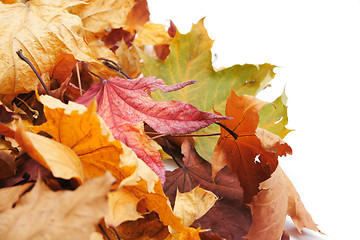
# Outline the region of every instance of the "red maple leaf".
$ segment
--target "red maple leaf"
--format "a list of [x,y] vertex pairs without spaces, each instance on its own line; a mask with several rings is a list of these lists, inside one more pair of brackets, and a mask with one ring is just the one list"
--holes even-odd
[[156,131],[163,134],[184,134],[194,132],[211,124],[220,120],[230,119],[229,118],[206,112],[201,111],[189,104],[181,101],[157,102],[150,97],[150,93],[158,89],[164,92],[176,91],[196,81],[190,81],[168,86],[160,79],[153,77],[146,77],[142,78],[132,79],[111,78],[95,84],[82,96],[75,101],[87,107],[94,98],[98,104],[98,112],[110,129],[116,139],[121,141],[134,150],[138,157],[148,164],[160,178],[164,183],[165,177],[165,173],[163,164],[160,158],[160,155],[145,134],[143,127],[143,122],[145,122]]

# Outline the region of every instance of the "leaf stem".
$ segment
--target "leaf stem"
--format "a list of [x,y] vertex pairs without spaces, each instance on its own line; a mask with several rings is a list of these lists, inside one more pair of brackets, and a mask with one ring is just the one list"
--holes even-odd
[[102,81],[104,81],[104,79],[98,75],[91,71],[90,70],[86,65],[84,61],[81,61],[81,62],[86,70],[91,74],[97,77]]
[[112,240],[111,239],[108,235],[104,229],[101,225],[102,224],[98,224],[98,226],[102,232],[108,240]]
[[214,123],[225,129],[229,134],[233,136],[235,140],[239,137],[237,134],[224,125],[218,122]]
[[39,80],[45,90],[47,94],[51,96],[51,93],[50,92],[46,86],[40,75],[37,70],[36,70],[34,66],[30,61],[30,60],[25,57],[22,53],[22,49],[20,49],[17,51],[16,52],[20,59],[26,62],[31,68]]
[[183,168],[183,165],[182,167],[178,161],[177,161],[172,152],[169,146],[167,141],[168,141],[164,135],[163,138],[163,139],[168,150],[170,155],[171,156],[173,160],[179,168]]
[[82,87],[80,74],[79,67],[79,62],[77,62],[76,65],[76,69],[78,81],[79,88],[80,92],[80,97],[82,94]]
[[36,119],[39,117],[39,113],[38,111],[33,109],[23,100],[21,98],[15,97],[15,98],[23,103],[33,114],[33,118]]
[[115,70],[119,72],[123,75],[128,79],[131,79],[131,77],[124,72],[122,71],[121,67],[117,63],[112,60],[104,58],[96,58],[99,60],[103,60],[104,62],[103,64],[110,68]]
[[[212,133],[208,134],[190,134],[176,135],[160,134],[149,139],[153,140],[161,137],[167,136],[178,137],[199,137],[216,136],[221,135],[221,133]],[[149,132],[146,134],[158,134],[155,132]]]

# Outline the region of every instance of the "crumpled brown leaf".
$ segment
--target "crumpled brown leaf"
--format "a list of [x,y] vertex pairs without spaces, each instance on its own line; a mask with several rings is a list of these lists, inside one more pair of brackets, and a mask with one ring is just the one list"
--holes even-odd
[[15,207],[4,211],[0,215],[0,240],[11,239],[17,240],[36,239],[89,239],[91,233],[95,231],[96,226],[107,210],[107,201],[106,196],[114,180],[109,172],[103,176],[93,179],[88,180],[74,191],[62,191],[52,192],[39,178],[33,189],[20,198]]
[[253,197],[252,201],[249,205],[251,209],[253,222],[249,232],[245,237],[245,238],[253,240],[263,240],[261,239],[277,240],[282,236],[286,215],[290,215],[296,227],[301,234],[301,228],[305,227],[312,230],[320,232],[313,220],[311,216],[306,210],[300,198],[293,185],[279,165],[270,178],[259,184],[259,193]]

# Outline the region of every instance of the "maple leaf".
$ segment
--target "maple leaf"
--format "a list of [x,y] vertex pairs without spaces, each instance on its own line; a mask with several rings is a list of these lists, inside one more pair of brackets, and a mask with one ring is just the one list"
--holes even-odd
[[251,214],[249,209],[245,204],[243,198],[243,191],[236,176],[227,168],[223,168],[212,181],[211,164],[203,159],[195,150],[193,141],[189,139],[185,139],[182,145],[182,150],[184,165],[180,168],[166,172],[166,181],[164,186],[164,190],[171,203],[174,204],[177,191],[183,192],[187,192],[198,186],[207,190],[211,191],[217,195],[219,199],[209,211],[201,218],[195,221],[193,226],[197,227],[200,226],[204,229],[210,229],[209,232],[218,234],[220,237],[231,240],[240,238],[246,235],[251,225]]
[[[223,128],[221,130],[221,135],[214,150],[212,161],[213,176],[215,176],[220,169],[227,165],[239,179],[241,185],[244,190],[246,202],[250,202],[253,196],[257,194],[259,183],[268,179],[275,170],[278,164],[278,157],[292,152],[291,148],[284,142],[278,142],[282,139],[275,139],[275,141],[267,145],[268,147],[264,148],[265,144],[260,140],[256,134],[259,117],[258,113],[266,103],[251,96],[247,95],[238,96],[232,91],[226,104],[226,115],[234,119],[219,122],[232,131],[237,135],[235,136]],[[263,134],[265,141],[266,134]]]
[[100,0],[88,0],[83,3],[79,5],[70,8],[70,13],[78,15],[81,19],[83,23],[85,28],[89,31],[97,33],[101,32],[105,32],[106,29],[113,28],[119,28],[125,26],[127,18],[127,16],[135,4],[135,0],[106,0],[108,1]]
[[[184,227],[180,219],[174,215],[171,208],[168,204],[159,179],[157,175],[142,161],[140,160],[132,150],[120,142],[115,140],[104,121],[96,112],[96,103],[94,100],[87,109],[82,105],[72,102],[65,104],[58,100],[46,95],[39,98],[44,105],[44,111],[48,121],[40,126],[32,127],[35,132],[43,131],[49,134],[57,141],[69,147],[75,153],[76,153],[81,161],[85,177],[90,178],[103,175],[105,171],[110,171],[117,180],[118,190],[113,192],[109,193],[109,211],[105,217],[106,224],[110,226],[116,227],[123,222],[129,220],[134,220],[142,216],[136,211],[139,204],[150,211],[156,211],[161,221],[164,225],[170,226],[177,232],[188,232],[193,230]],[[128,200],[124,208],[124,199]]]
[[53,192],[39,179],[32,190],[21,197],[14,208],[7,209],[0,214],[0,239],[40,239],[44,238],[57,239],[89,239],[91,233],[95,231],[95,227],[99,221],[104,215],[107,209],[107,202],[106,195],[115,179],[108,173],[101,177],[88,180],[74,191],[61,191]]
[[[181,34],[177,32],[170,45],[170,53],[167,58],[163,61],[152,58],[140,50],[139,53],[144,62],[142,72],[144,76],[155,76],[164,80],[165,84],[173,84],[190,80],[196,80],[197,84],[191,87],[186,88],[173,94],[167,94],[157,93],[153,95],[154,99],[160,101],[164,101],[172,99],[185,101],[199,108],[200,110],[210,112],[214,109],[222,113],[224,112],[226,100],[230,93],[230,88],[238,94],[244,94],[255,95],[260,91],[265,88],[275,75],[273,71],[275,66],[268,64],[254,65],[250,64],[240,65],[236,65],[219,71],[215,71],[212,66],[211,56],[211,49],[213,42],[209,37],[203,23],[204,19],[201,19],[198,23],[193,25],[191,31],[187,34]],[[218,137],[197,138],[196,143],[197,149],[201,156],[210,161],[210,159]],[[205,134],[219,132],[219,126],[212,125],[205,129],[203,129],[198,133]]]
[[292,218],[300,234],[302,228],[305,227],[321,233],[312,219],[310,215],[306,210],[300,198],[293,185],[279,165],[270,178],[261,183],[259,187],[259,193],[254,197],[249,205],[251,209],[253,222],[249,232],[245,238],[249,239],[260,240],[264,239],[275,240],[279,239],[282,235],[287,213]]
[[115,138],[121,141],[134,150],[138,157],[145,161],[159,176],[164,183],[164,169],[159,154],[151,144],[150,140],[146,136],[142,124],[143,120],[157,132],[167,134],[183,134],[196,131],[213,123],[223,118],[214,114],[200,111],[191,105],[181,101],[157,102],[150,98],[150,93],[158,89],[166,92],[175,91],[188,85],[193,83],[193,81],[186,82],[168,86],[161,80],[153,77],[145,77],[147,78],[129,79],[110,78],[94,85],[82,96],[75,101],[86,106],[95,98],[99,106],[98,112],[112,132]]
[[57,1],[34,0],[26,3],[8,4],[4,4],[0,3],[0,60],[0,67],[2,71],[0,78],[0,94],[6,94],[23,93],[28,92],[37,88],[38,82],[37,77],[28,65],[14,54],[21,48],[24,54],[34,65],[40,75],[51,70],[54,64],[62,53],[73,54],[76,59],[85,61],[100,65],[93,56],[81,35],[82,23],[80,19],[66,10],[67,7],[78,2],[61,0]]
[[288,129],[284,126],[286,126],[288,122],[287,109],[286,102],[287,104],[287,97],[284,91],[280,97],[279,97],[273,102],[269,104],[263,106],[259,113],[259,122],[258,127],[261,128],[265,129],[283,138],[290,132],[293,131]]

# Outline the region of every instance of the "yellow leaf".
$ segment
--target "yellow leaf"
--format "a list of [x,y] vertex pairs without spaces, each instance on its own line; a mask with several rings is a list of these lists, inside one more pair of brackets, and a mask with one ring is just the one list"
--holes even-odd
[[15,207],[7,210],[0,214],[0,240],[11,239],[17,239],[21,240],[32,239],[61,239],[65,240],[76,239],[88,239],[100,220],[105,214],[107,210],[107,202],[106,195],[115,179],[108,173],[103,176],[95,179],[89,179],[81,186],[74,191],[65,190],[61,191],[53,192],[39,179],[33,189],[20,198]]
[[194,221],[200,218],[214,205],[218,198],[215,194],[210,191],[205,190],[199,187],[196,187],[189,192],[183,193],[177,192],[174,208],[174,214],[182,219],[185,227],[191,226]]
[[[138,158],[134,152],[119,141],[115,141],[108,128],[96,112],[96,103],[92,102],[88,108],[76,103],[70,102],[66,105],[57,99],[47,96],[40,96],[40,100],[44,105],[44,112],[48,121],[40,126],[31,128],[35,131],[43,131],[49,134],[56,140],[69,147],[77,154],[81,161],[84,171],[85,177],[89,178],[102,175],[106,170],[110,171],[117,180],[119,184],[119,190],[124,192],[119,194],[114,193],[110,198],[113,203],[109,203],[111,208],[109,214],[107,214],[107,224],[116,226],[115,225],[129,219],[134,219],[135,214],[134,210],[137,203],[142,200],[149,211],[156,211],[164,225],[170,226],[178,232],[182,232],[185,228],[180,219],[174,215],[161,186],[161,182],[157,176],[143,161]],[[115,203],[120,200],[116,196],[122,197],[125,194],[134,196],[129,204],[133,209],[129,215],[115,214],[116,210],[123,207]]]
[[134,44],[140,47],[147,45],[161,45],[165,44],[169,45],[171,43],[172,39],[169,35],[167,31],[165,29],[165,25],[152,23],[151,22],[147,22],[143,27],[139,34],[136,38],[134,42]]
[[46,72],[50,71],[57,60],[63,53],[73,54],[76,59],[95,63],[96,61],[83,39],[81,34],[82,30],[82,21],[76,16],[70,13],[65,9],[70,5],[78,3],[78,1],[72,1],[60,0],[56,1],[36,0],[32,0],[25,4],[21,3],[9,4],[0,4],[0,69],[2,69],[2,73],[0,77],[0,94],[25,93],[36,89],[39,81],[29,66],[16,55],[16,51],[22,48],[24,56],[30,60],[41,75]]
[[135,4],[135,0],[88,0],[84,2],[86,3],[70,8],[70,12],[79,16],[82,20],[84,25],[87,30],[96,33],[103,32],[110,28],[117,28],[124,27],[126,23],[127,16]]
[[84,174],[81,162],[77,155],[68,147],[58,142],[43,136],[39,135],[29,132],[25,132],[24,127],[20,121],[15,134],[15,139],[26,152],[34,159],[47,168],[52,171],[53,175],[60,178],[67,179],[76,178],[79,182],[83,182],[84,178]]
[[137,51],[134,47],[129,48],[127,45],[124,40],[122,40],[119,45],[119,47],[116,51],[115,53],[118,58],[118,62],[119,66],[121,66],[122,70],[126,73],[132,78],[136,78],[141,74],[140,65],[140,57]]

